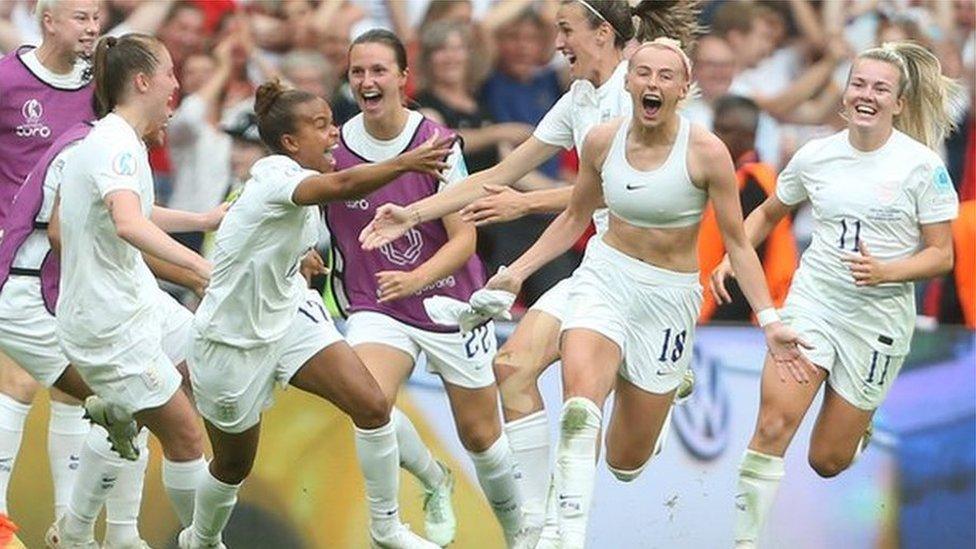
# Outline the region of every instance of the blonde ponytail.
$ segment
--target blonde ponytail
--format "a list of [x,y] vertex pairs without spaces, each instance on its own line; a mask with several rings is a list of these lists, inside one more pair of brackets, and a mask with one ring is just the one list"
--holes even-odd
[[887,42],[881,46],[864,51],[858,57],[886,62],[898,68],[901,74],[898,95],[906,100],[902,112],[894,118],[894,127],[932,149],[940,147],[943,141],[957,126],[951,114],[956,111],[954,103],[960,101],[961,85],[956,81],[943,75],[938,58],[928,50],[914,41]]

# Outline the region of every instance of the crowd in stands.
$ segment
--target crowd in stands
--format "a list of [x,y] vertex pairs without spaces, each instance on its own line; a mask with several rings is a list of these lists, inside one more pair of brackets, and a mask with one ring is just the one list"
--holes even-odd
[[[329,98],[337,124],[349,119],[358,110],[346,82],[347,52],[351,39],[374,26],[394,30],[410,47],[409,107],[460,131],[470,173],[490,167],[527,137],[568,86],[566,61],[554,46],[554,14],[560,0],[104,0],[103,31],[117,34],[134,30],[158,35],[172,54],[181,86],[166,145],[152,152],[158,200],[173,208],[203,212],[215,207],[245,181],[251,164],[265,153],[257,133],[252,106],[254,91],[262,81],[278,76],[295,87]],[[840,97],[854,53],[888,41],[912,39],[939,55],[944,73],[965,83],[966,96],[956,98],[959,129],[945,144],[943,154],[963,206],[955,224],[956,272],[918,288],[918,314],[942,322],[975,325],[976,185],[974,118],[976,46],[976,0],[702,0],[700,21],[707,30],[689,49],[700,94],[684,106],[684,117],[711,128],[726,144],[735,159],[744,213],[748,214],[773,191],[776,174],[803,143],[841,128]],[[799,252],[808,244],[812,221],[808,211],[801,210],[779,227],[760,252],[775,300],[784,298]],[[514,259],[541,234],[552,216],[529,213],[509,223],[486,226],[479,231],[479,252],[491,270]],[[576,158],[571,151],[525,177],[514,189],[501,189],[491,198],[514,215],[523,213],[518,198],[520,191],[573,184]],[[40,32],[31,12],[34,0],[0,0],[0,54],[40,41]],[[525,285],[522,298],[528,304],[576,267],[583,245],[548,266]],[[720,260],[723,248],[707,213],[701,235],[701,267],[704,274]],[[702,320],[748,320],[749,310],[740,293],[733,304],[720,307],[705,303]],[[198,250],[207,246],[204,234],[182,234],[181,241]]]

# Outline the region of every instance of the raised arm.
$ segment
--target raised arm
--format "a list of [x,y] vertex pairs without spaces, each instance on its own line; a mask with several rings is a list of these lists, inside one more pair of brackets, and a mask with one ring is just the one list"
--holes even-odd
[[442,170],[448,167],[445,158],[450,154],[454,139],[447,137],[440,137],[437,133],[420,146],[397,157],[383,162],[361,165],[345,170],[308,177],[295,188],[292,198],[295,204],[304,205],[316,205],[338,200],[361,198],[388,183],[400,175],[412,171],[431,174],[439,177]]

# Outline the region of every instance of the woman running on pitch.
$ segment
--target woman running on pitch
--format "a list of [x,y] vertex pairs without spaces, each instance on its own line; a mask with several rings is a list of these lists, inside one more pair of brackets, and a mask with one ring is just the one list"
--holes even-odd
[[[385,393],[391,407],[423,351],[429,370],[442,377],[463,447],[469,452],[482,488],[511,545],[522,527],[522,508],[513,472],[513,457],[498,414],[498,392],[491,366],[496,347],[494,327],[490,321],[468,332],[433,322],[422,303],[430,296],[448,296],[465,302],[486,279],[483,265],[475,255],[476,227],[461,221],[458,213],[415,226],[402,237],[371,251],[363,251],[357,236],[373,218],[377,206],[389,202],[405,204],[442,192],[468,175],[459,143],[454,145],[447,161],[450,167],[441,181],[430,175],[408,174],[357,201],[328,203],[325,217],[332,236],[334,275],[329,288],[348,317],[347,338]],[[374,29],[354,40],[349,53],[349,83],[362,112],[341,127],[340,144],[335,153],[338,169],[383,161],[418,145],[435,132],[454,135],[447,129],[404,107],[407,71],[405,47],[393,33]],[[449,471],[433,459],[406,415],[394,409],[402,465],[420,479],[427,490],[425,513],[427,537],[443,546],[453,541],[456,525],[450,499],[453,480]]]
[[[742,274],[740,282],[765,331],[770,353],[792,364],[799,356],[796,335],[776,319],[758,258],[745,238],[732,161],[720,139],[677,114],[678,103],[687,96],[691,83],[690,62],[675,40],[661,38],[640,45],[629,61],[625,84],[632,98],[633,115],[595,126],[589,133],[582,148],[580,171],[570,205],[523,256],[491,279],[486,287],[517,292],[523,280],[549,261],[566,251],[584,231],[594,211],[605,205],[609,211],[609,228],[590,242],[582,264],[569,279],[568,310],[561,327],[560,347],[564,394],[551,502],[558,507],[558,541],[547,531],[540,546],[584,547],[601,430],[606,428],[607,466],[620,481],[636,480],[651,457],[681,380],[691,361],[695,325],[702,299],[697,270],[697,238],[705,200],[712,199],[723,239],[734,264]],[[610,424],[603,423],[603,405],[609,393],[616,390]]]
[[[853,64],[842,101],[848,128],[827,138],[814,140],[802,147],[779,176],[776,194],[768,198],[745,222],[746,235],[753,246],[759,245],[778,221],[807,199],[811,202],[816,223],[810,247],[804,252],[782,312],[785,321],[814,347],[803,352],[812,364],[803,383],[782,375],[774,362],[767,357],[762,376],[761,400],[756,429],[741,462],[736,499],[736,547],[755,547],[784,471],[783,455],[824,380],[828,384],[810,442],[809,463],[816,473],[828,479],[847,469],[869,440],[872,416],[892,385],[909,350],[916,316],[912,281],[940,276],[953,268],[951,221],[958,213],[958,198],[943,162],[935,151],[954,124],[949,111],[949,98],[956,95],[958,84],[942,75],[939,60],[921,45],[898,41],[860,53]],[[720,303],[728,298],[724,280],[740,270],[726,260],[711,274],[711,288]]]
[[299,270],[301,259],[316,245],[320,205],[338,200],[357,200],[409,170],[435,175],[447,165],[442,161],[449,151],[449,141],[434,134],[416,149],[380,164],[333,173],[332,150],[339,139],[327,101],[306,92],[288,89],[275,81],[263,84],[256,92],[255,107],[261,138],[274,154],[258,161],[251,169],[251,177],[215,235],[213,276],[195,316],[188,362],[197,406],[203,416],[215,455],[198,488],[192,526],[180,532],[180,548],[221,547],[221,535],[234,507],[240,486],[251,470],[258,445],[262,411],[271,404],[275,382],[289,384],[330,401],[351,417],[355,425],[357,453],[366,483],[372,542],[382,547],[401,548],[437,547],[409,531],[399,520],[397,498],[399,456],[394,426],[382,390],[333,325],[318,294],[309,289]]
[[[143,259],[143,253],[192,271],[199,279],[209,280],[210,263],[172,240],[164,231],[213,230],[222,216],[221,210],[214,217],[154,207],[153,181],[145,141],[154,137],[165,125],[171,112],[167,104],[178,87],[169,53],[155,37],[129,33],[119,38],[105,37],[97,44],[93,61],[97,123],[70,152],[63,167],[60,191],[61,279],[56,311],[58,340],[65,355],[98,398],[132,416],[156,435],[163,448],[163,481],[181,523],[190,523],[195,487],[205,468],[200,428],[189,400],[180,388],[182,378],[174,364],[183,360],[192,315],[161,289]],[[91,468],[85,452],[95,449],[86,443],[68,510],[49,531],[47,542],[56,547],[91,546],[94,523],[112,485],[103,479],[115,477],[118,470]],[[112,439],[119,451],[135,459],[131,440]]]
[[[495,166],[474,175],[447,190],[410,205],[390,204],[378,207],[375,221],[362,233],[363,247],[373,250],[403,235],[413,226],[452,213],[486,195],[485,185],[503,187],[487,199],[491,205],[466,218],[470,221],[503,221],[531,213],[558,213],[566,207],[573,189],[568,188],[519,194],[508,187],[564,149],[580,148],[588,130],[597,123],[631,113],[631,100],[624,88],[625,65],[624,48],[633,37],[648,41],[659,36],[672,36],[689,45],[697,29],[695,1],[642,1],[632,8],[627,0],[592,1],[562,0],[558,9],[556,47],[567,58],[574,81],[569,91],[556,103],[529,138]],[[518,466],[527,524],[537,529],[542,526],[550,474],[550,446],[547,416],[537,380],[547,367],[559,358],[558,336],[568,303],[568,286],[561,282],[540,297],[519,323],[494,360],[494,367],[502,398],[505,427]],[[598,235],[607,227],[607,212],[599,208],[593,218]],[[633,17],[641,21],[635,28]],[[683,391],[690,391],[690,383]]]

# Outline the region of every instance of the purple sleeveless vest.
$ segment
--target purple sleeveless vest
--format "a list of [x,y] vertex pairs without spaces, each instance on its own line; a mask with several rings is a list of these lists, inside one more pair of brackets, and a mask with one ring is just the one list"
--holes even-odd
[[49,167],[57,155],[70,144],[84,138],[92,128],[90,121],[78,124],[64,132],[43,155],[26,178],[23,185],[13,198],[9,215],[0,224],[0,292],[11,274],[39,276],[41,281],[41,291],[45,306],[49,313],[54,315],[57,301],[60,272],[59,256],[51,250],[46,254],[39,270],[15,268],[13,263],[17,253],[30,234],[35,230],[47,230],[47,223],[36,222],[36,218],[43,204],[44,194],[44,183]]
[[[377,303],[378,287],[374,274],[383,271],[411,271],[427,261],[449,240],[443,222],[437,220],[419,224],[399,239],[373,251],[362,251],[358,238],[359,233],[373,218],[377,207],[386,203],[405,205],[434,194],[438,191],[439,181],[432,176],[411,172],[401,176],[361,200],[331,202],[325,206],[325,219],[332,236],[333,256],[333,274],[330,278],[330,289],[345,314],[361,311],[379,312],[421,329],[434,332],[456,332],[457,328],[437,324],[430,320],[423,306],[423,299],[435,295],[447,296],[466,301],[474,291],[483,286],[486,280],[484,267],[477,255],[472,255],[459,270],[421,290],[418,294],[386,303]],[[338,171],[369,162],[356,154],[341,138],[339,146],[332,151]],[[424,117],[406,150],[411,150],[419,146],[437,130],[442,134],[455,134]]]
[[88,84],[76,89],[66,89],[56,88],[44,82],[30,71],[20,58],[31,47],[22,47],[0,59],[0,152],[0,223],[4,220],[10,209],[11,201],[27,175],[41,156],[63,132],[80,122],[95,119],[92,103],[93,87]]

